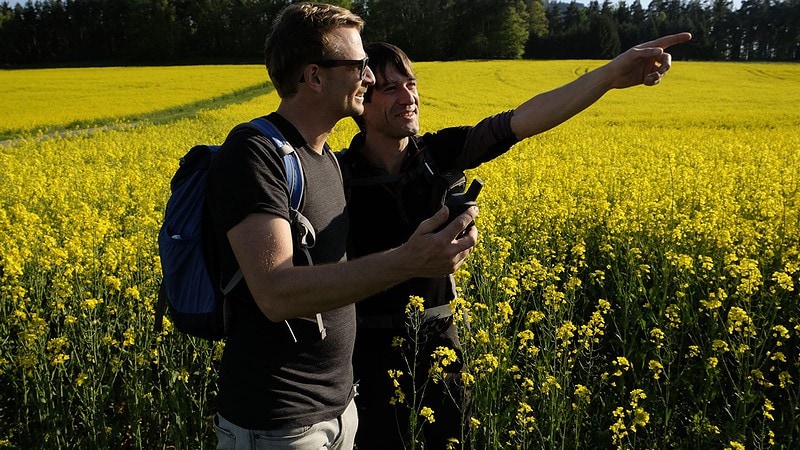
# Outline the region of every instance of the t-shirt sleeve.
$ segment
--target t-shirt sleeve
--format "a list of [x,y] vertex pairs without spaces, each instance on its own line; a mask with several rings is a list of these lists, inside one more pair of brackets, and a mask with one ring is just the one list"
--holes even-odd
[[422,138],[431,149],[436,149],[432,152],[437,165],[441,168],[455,168],[461,170],[472,169],[503,154],[519,141],[514,134],[511,128],[511,119],[514,110],[510,110],[485,118],[472,127],[465,126],[448,128],[432,133],[425,134]]
[[243,132],[231,136],[222,146],[213,161],[208,180],[208,206],[215,221],[215,227],[226,233],[251,213],[270,213],[289,220],[288,201],[288,190],[282,161],[277,152],[267,143],[265,138]]

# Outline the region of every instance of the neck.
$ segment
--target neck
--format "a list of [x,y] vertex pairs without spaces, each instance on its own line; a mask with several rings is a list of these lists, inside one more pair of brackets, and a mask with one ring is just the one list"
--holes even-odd
[[309,111],[320,111],[318,106],[310,105],[298,100],[290,99],[288,100],[282,100],[276,112],[292,124],[303,137],[309,146],[318,153],[322,154],[327,137],[329,136],[338,119],[333,119],[324,114],[309,114]]
[[399,138],[395,138],[378,133],[371,133],[367,132],[365,142],[361,153],[370,161],[390,174],[396,174],[400,173],[401,166],[406,156],[406,148],[410,137]]

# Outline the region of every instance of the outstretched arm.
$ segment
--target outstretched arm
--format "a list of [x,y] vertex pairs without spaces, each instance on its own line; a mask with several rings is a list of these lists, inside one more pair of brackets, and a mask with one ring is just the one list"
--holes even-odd
[[517,138],[524,139],[552,128],[564,122],[594,103],[611,89],[619,89],[643,84],[647,86],[658,84],[671,65],[671,55],[664,51],[667,47],[691,41],[691,33],[680,33],[662,37],[633,47],[603,66],[588,73],[565,85],[550,91],[537,95],[515,109],[511,122],[511,128]]

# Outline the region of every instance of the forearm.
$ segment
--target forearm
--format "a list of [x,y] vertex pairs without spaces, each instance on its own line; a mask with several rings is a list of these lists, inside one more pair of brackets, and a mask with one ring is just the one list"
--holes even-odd
[[274,269],[259,282],[249,288],[262,312],[274,322],[292,318],[312,316],[316,313],[336,309],[359,301],[399,283],[411,277],[409,270],[400,263],[403,259],[397,257],[398,248],[346,262],[309,266],[290,266]]
[[555,89],[535,96],[515,109],[511,122],[511,127],[517,139],[524,139],[548,130],[564,122],[593,104],[612,88],[613,80],[610,68],[606,65],[583,75],[574,81]]
[[335,309],[364,299],[409,278],[442,276],[453,273],[461,263],[477,240],[477,232],[473,226],[465,236],[455,238],[477,216],[477,209],[472,207],[455,219],[440,232],[433,232],[447,219],[447,211],[445,207],[418,227],[411,239],[399,247],[351,261],[311,266],[294,266],[291,233],[288,223],[282,218],[265,214],[251,214],[227,234],[251,294],[262,312],[273,321],[306,316]]

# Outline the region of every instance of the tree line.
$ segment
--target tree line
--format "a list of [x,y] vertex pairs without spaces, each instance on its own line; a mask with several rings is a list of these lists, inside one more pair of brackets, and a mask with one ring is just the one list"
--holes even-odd
[[[800,61],[800,0],[744,0],[736,11],[729,0],[652,0],[645,8],[639,0],[582,4],[535,0],[337,0],[329,1],[354,11],[365,19],[364,41],[387,41],[399,45],[415,60],[500,59],[564,59],[569,58],[608,59],[631,46],[673,32],[690,31],[694,36],[692,43],[670,50],[677,59],[748,61]],[[95,64],[99,62],[118,64],[164,64],[202,62],[261,62],[265,38],[277,13],[289,0],[30,0],[23,5],[0,4],[0,64],[5,66]]]

